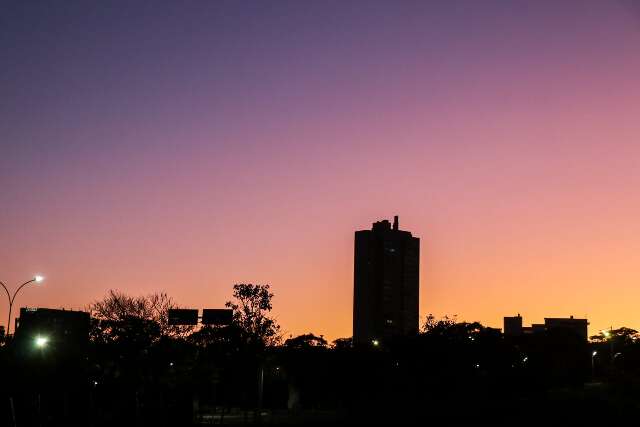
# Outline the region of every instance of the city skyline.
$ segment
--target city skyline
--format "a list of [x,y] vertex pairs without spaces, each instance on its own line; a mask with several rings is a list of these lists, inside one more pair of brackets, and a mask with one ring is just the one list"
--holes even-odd
[[[444,318],[454,319],[457,321],[479,321],[476,319],[468,319],[463,316],[459,316],[458,314],[444,313],[440,316]],[[434,314],[430,312],[425,314],[421,311],[418,313],[419,317],[419,321],[418,328],[422,329],[425,320],[427,315],[431,315]],[[38,281],[37,285],[40,287],[44,286],[41,282],[44,282],[44,277],[40,275],[36,274],[29,282],[33,282]],[[101,296],[93,300],[85,303],[84,305],[75,307],[71,307],[72,310],[75,309],[79,311],[83,310],[87,310],[87,307],[96,300],[103,296]],[[33,307],[33,308],[37,307],[42,308],[46,310],[48,308],[42,305],[38,306],[32,306],[21,304],[18,300],[15,305],[17,310],[19,306],[21,311],[25,308]],[[592,333],[597,335],[601,331],[609,329],[613,329],[613,326],[608,326],[610,327],[597,329],[598,328],[589,328],[589,337]],[[391,227],[391,223],[387,220],[383,220],[378,222],[374,222],[372,230],[375,230],[375,227],[380,223],[382,227],[385,222],[387,226]],[[292,336],[296,334],[290,332],[285,325],[281,325],[283,328],[283,334],[284,339],[288,335]],[[179,298],[174,295],[169,295],[180,307],[191,308],[190,306],[186,306],[180,303]],[[398,216],[394,216],[393,230],[398,230]],[[334,336],[323,334],[320,336],[326,336],[331,339],[339,338],[343,338],[348,335],[341,336],[343,335]],[[11,293],[18,289],[19,286],[14,286],[12,287],[10,283],[8,286],[8,291]],[[124,292],[126,294],[132,294],[125,289],[121,289],[111,288],[106,291],[113,289]],[[316,325],[315,329],[306,332],[317,332],[321,325]],[[354,310],[352,320],[353,327],[355,328],[355,309]],[[150,290],[149,293],[165,292],[163,290]],[[573,319],[575,315],[572,314],[564,316]],[[356,284],[352,283],[353,286],[351,290],[353,294]],[[485,324],[485,326],[496,327],[496,325],[490,324]],[[13,323],[15,322],[17,315],[12,320],[12,327],[14,327]],[[401,231],[404,233],[408,233],[409,238],[412,234],[406,231]],[[356,236],[364,231],[356,231]],[[59,308],[71,308],[68,306],[60,306]],[[544,317],[545,323],[549,317],[545,315]],[[357,238],[354,244],[354,249],[357,245]],[[509,317],[502,317],[503,322]],[[420,242],[418,238],[414,237],[417,242]],[[587,321],[585,328],[590,324]],[[356,267],[354,266],[358,263],[356,261],[352,267]],[[355,336],[356,335],[350,334],[349,337]],[[29,290],[29,286],[26,289],[27,293]],[[420,287],[418,287],[418,291],[420,294]],[[222,306],[223,302],[218,305]],[[301,335],[305,332],[300,332]],[[629,325],[623,325],[626,326],[631,326]],[[226,302],[229,297],[227,297]],[[559,317],[562,319],[564,317]],[[520,317],[520,314],[517,315]],[[3,327],[6,325],[2,325]]]
[[[11,65],[0,70],[0,178],[3,206],[0,222],[0,279],[12,288],[39,273],[47,277],[43,287],[24,288],[14,306],[83,308],[115,288],[134,295],[165,291],[183,306],[219,307],[229,299],[234,282],[270,283],[275,294],[274,313],[287,336],[311,332],[335,339],[352,335],[353,233],[379,218],[398,213],[405,228],[421,238],[420,321],[429,313],[501,327],[504,316],[519,312],[536,323],[547,317],[589,318],[591,334],[611,326],[640,327],[635,301],[640,297],[640,197],[639,136],[640,14],[632,2],[453,2],[447,4],[372,2],[306,4],[283,2],[264,7],[222,1],[187,9],[169,2],[154,2],[154,8],[108,1],[92,6],[70,0],[65,6],[12,4],[3,9],[0,50]],[[6,304],[0,304],[0,319],[6,319]]]

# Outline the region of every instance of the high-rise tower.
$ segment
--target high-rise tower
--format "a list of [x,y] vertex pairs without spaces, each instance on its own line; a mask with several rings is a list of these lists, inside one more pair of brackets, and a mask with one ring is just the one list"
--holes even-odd
[[393,225],[387,220],[375,222],[370,230],[355,231],[354,286],[353,338],[355,344],[382,342],[395,336],[412,334],[418,332],[419,312],[419,238],[413,237],[410,232],[399,230],[398,217],[395,215]]

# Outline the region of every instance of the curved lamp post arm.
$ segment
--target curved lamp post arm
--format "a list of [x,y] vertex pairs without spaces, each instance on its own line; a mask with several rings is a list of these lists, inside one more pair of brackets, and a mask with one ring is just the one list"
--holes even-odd
[[[11,301],[12,299],[9,291],[5,284],[1,281],[0,280],[0,284],[5,291],[10,305],[11,305]],[[7,335],[8,337],[8,332],[10,321],[10,317],[11,315],[9,311],[9,319],[7,325],[6,337]]]
[[13,305],[13,303],[18,293],[22,288],[31,283],[36,281],[36,279],[34,278],[30,280],[25,282],[18,287],[14,293],[12,298],[11,299],[10,304]]
[[[11,324],[11,319],[12,307],[16,297],[20,290],[27,285],[33,282],[37,281],[37,278],[33,278],[28,281],[27,281],[20,285],[9,299],[9,309],[6,336],[9,336]],[[10,295],[8,290],[4,284],[2,284],[6,292],[8,297]]]
[[2,286],[5,291],[8,298],[8,301],[11,302],[11,297],[8,289],[5,284],[1,281],[0,280],[0,285]]

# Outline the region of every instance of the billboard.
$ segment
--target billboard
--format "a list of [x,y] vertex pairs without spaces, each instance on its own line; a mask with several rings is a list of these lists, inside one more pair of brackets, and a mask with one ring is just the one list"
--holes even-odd
[[168,309],[168,321],[169,325],[197,325],[198,319],[198,309]]
[[216,325],[220,326],[225,325],[229,325],[232,321],[232,317],[233,313],[231,309],[203,309],[202,324],[207,325]]

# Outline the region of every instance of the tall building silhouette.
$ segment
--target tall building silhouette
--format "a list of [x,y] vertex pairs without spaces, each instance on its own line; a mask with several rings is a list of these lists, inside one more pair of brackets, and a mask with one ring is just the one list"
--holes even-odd
[[398,216],[394,216],[393,226],[387,219],[374,223],[371,230],[355,231],[354,282],[353,339],[355,344],[373,343],[377,344],[395,336],[411,334],[418,331],[419,313],[419,238],[413,237],[410,232],[399,230]]

